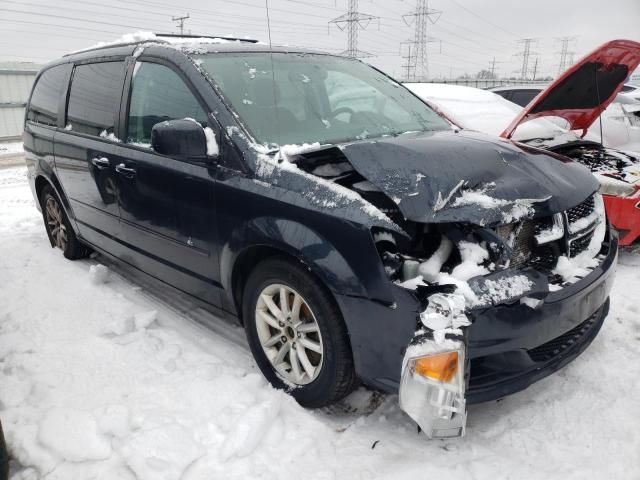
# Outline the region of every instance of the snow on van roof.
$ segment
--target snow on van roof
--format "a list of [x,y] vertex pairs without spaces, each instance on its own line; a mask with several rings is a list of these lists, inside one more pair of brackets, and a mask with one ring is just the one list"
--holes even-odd
[[232,34],[224,36],[208,36],[188,35],[166,34],[158,34],[148,31],[139,31],[125,34],[112,41],[103,41],[86,48],[72,52],[71,54],[79,53],[108,47],[132,44],[151,42],[181,46],[186,46],[194,44],[220,44],[236,42],[262,43],[247,37],[240,37]]

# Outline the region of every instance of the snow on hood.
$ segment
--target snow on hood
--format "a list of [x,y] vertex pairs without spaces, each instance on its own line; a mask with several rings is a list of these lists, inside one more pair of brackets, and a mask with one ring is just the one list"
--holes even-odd
[[615,98],[625,81],[640,63],[640,43],[629,40],[613,40],[602,45],[576,63],[535,97],[501,134],[504,138],[511,138],[518,127],[525,122],[539,117],[550,116],[560,117],[567,121],[571,130],[582,130],[584,135],[589,127]]
[[381,190],[396,204],[406,219],[422,223],[465,222],[486,225],[509,222],[525,217],[550,215],[577,205],[598,189],[598,183],[586,168],[565,158],[540,150],[502,140],[493,141],[485,136],[467,132],[426,132],[352,143],[340,147],[347,159],[363,177]]

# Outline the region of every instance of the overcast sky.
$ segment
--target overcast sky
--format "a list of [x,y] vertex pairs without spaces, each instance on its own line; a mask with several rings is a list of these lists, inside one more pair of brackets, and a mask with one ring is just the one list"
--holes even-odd
[[[518,39],[535,38],[530,65],[538,58],[538,71],[555,77],[558,71],[560,43],[557,38],[566,36],[575,37],[569,48],[577,59],[603,42],[617,38],[640,40],[640,0],[430,0],[429,7],[442,13],[431,17],[435,23],[428,23],[428,34],[440,40],[429,44],[429,65],[431,76],[446,77],[477,73],[496,58],[496,72],[503,76],[518,76],[522,61],[517,54],[523,48]],[[98,41],[115,39],[123,33],[140,30],[160,32],[177,32],[176,25],[170,17],[189,14],[184,27],[192,33],[249,36],[268,42],[264,0],[116,0],[0,0],[0,61],[31,61],[42,63],[73,50],[93,45]],[[313,47],[339,53],[347,47],[347,34],[328,22],[346,12],[348,0],[269,0],[272,37],[274,43]],[[366,60],[399,79],[403,74],[400,43],[413,37],[413,26],[404,24],[402,16],[415,9],[415,0],[359,0],[359,11],[380,18],[372,20],[359,31],[358,48],[375,56]]]

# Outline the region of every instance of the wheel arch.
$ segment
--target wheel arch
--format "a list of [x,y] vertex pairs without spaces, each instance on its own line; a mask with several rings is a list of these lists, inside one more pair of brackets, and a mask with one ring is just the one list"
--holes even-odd
[[364,297],[368,296],[367,286],[360,280],[363,276],[357,273],[355,267],[332,242],[308,226],[295,221],[268,217],[260,217],[252,220],[231,234],[227,243],[223,246],[220,257],[221,281],[226,292],[227,300],[241,317],[242,293],[244,283],[256,264],[264,259],[274,256],[282,256],[301,263],[326,287],[329,292]]
[[53,172],[48,176],[41,173],[37,173],[35,180],[35,190],[38,202],[41,206],[41,198],[42,190],[47,186],[51,187],[54,191],[62,203],[65,210],[69,218],[75,220],[75,216],[68,200],[56,175]]

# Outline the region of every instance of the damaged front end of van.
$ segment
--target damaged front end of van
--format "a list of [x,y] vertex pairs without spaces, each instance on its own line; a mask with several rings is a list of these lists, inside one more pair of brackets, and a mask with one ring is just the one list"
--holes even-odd
[[[395,333],[385,346],[373,348],[387,358],[396,358],[398,374],[364,379],[368,384],[399,393],[399,404],[429,438],[454,437],[464,435],[467,404],[496,399],[517,391],[558,369],[579,354],[594,338],[606,314],[617,250],[616,236],[608,227],[597,181],[582,167],[554,154],[506,142],[489,143],[478,135],[456,132],[417,134],[293,152],[279,162],[304,175],[304,181],[326,182],[354,192],[388,218],[391,226],[373,222],[369,229],[387,280],[402,293],[390,308],[414,325],[410,339],[405,328],[398,328],[405,336],[405,345],[399,358]],[[459,146],[450,156],[443,153],[454,135]],[[352,343],[358,344],[358,328],[352,331]],[[373,316],[390,315],[381,308]]]

